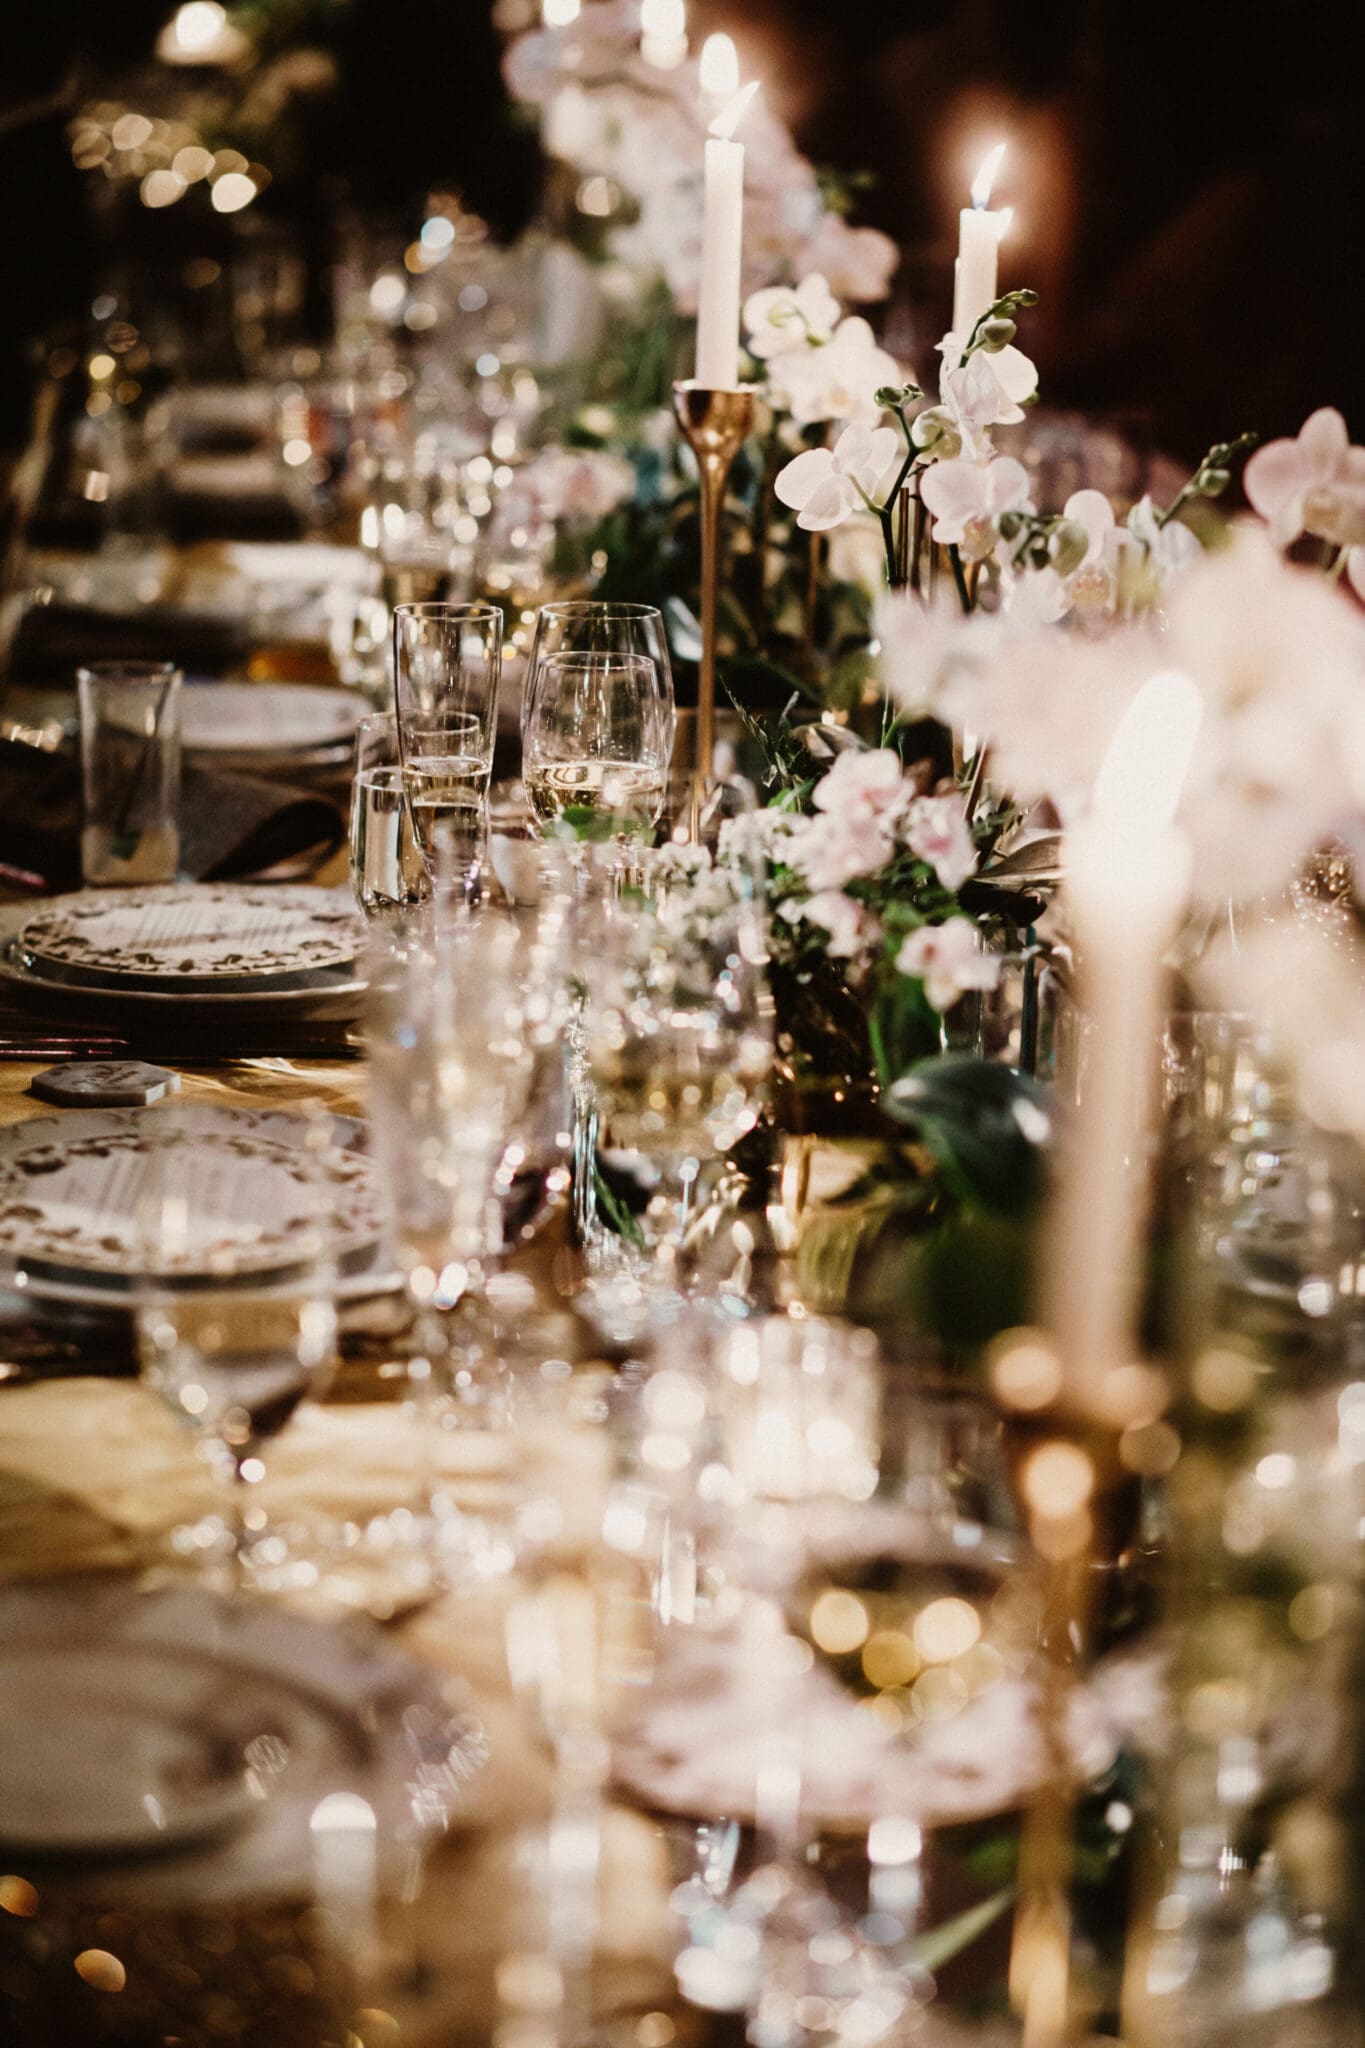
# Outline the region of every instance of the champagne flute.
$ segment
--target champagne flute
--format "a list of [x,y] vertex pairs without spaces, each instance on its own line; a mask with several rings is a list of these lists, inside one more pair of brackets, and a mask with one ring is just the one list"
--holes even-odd
[[582,837],[649,837],[663,807],[675,722],[672,680],[661,614],[650,606],[575,601],[542,606],[528,660],[522,715],[523,775],[536,824],[543,833],[566,824]]
[[263,1476],[262,1445],[283,1429],[304,1397],[324,1386],[336,1362],[336,1137],[332,1117],[320,1103],[300,1104],[298,1152],[289,1180],[291,1257],[264,1270],[253,1261],[250,1230],[239,1228],[230,1187],[206,1190],[193,1110],[172,1102],[147,1117],[144,1174],[137,1198],[143,1256],[136,1301],[136,1335],[142,1382],[199,1436],[216,1471],[231,1489],[226,1514],[172,1533],[172,1547],[186,1554],[224,1557],[233,1588],[311,1583],[317,1568],[292,1557],[283,1532],[272,1528],[250,1495]]

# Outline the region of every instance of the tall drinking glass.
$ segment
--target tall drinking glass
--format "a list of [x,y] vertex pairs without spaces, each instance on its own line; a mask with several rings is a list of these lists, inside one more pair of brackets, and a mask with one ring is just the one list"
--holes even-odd
[[171,663],[102,662],[78,671],[83,796],[82,869],[87,884],[106,886],[170,882],[175,879],[179,855],[178,811],[181,763],[181,672]]
[[343,1180],[335,1122],[321,1103],[299,1106],[297,1153],[279,1199],[289,1204],[289,1256],[261,1263],[250,1219],[239,1214],[246,1196],[219,1182],[208,1187],[192,1109],[172,1103],[147,1114],[143,1176],[138,1201],[143,1270],[137,1282],[136,1327],[142,1382],[199,1436],[229,1495],[223,1515],[174,1532],[172,1545],[188,1555],[225,1560],[232,1583],[271,1586],[303,1582],[316,1569],[292,1557],[283,1533],[270,1527],[252,1496],[264,1473],[262,1446],[285,1426],[306,1394],[322,1388],[335,1366],[338,1205]]
[[359,907],[366,918],[394,923],[431,899],[432,878],[418,841],[414,814],[405,796],[397,723],[393,717],[374,716],[362,719],[357,729],[356,758],[351,800],[349,844],[351,886]]
[[542,832],[566,824],[585,836],[648,837],[663,807],[675,722],[673,687],[663,620],[656,607],[575,600],[542,606],[528,660],[522,711],[523,775],[534,817]]
[[394,611],[394,669],[398,748],[413,839],[434,881],[438,866],[467,893],[481,866],[486,843],[488,796],[496,734],[503,623],[501,608],[489,604],[430,604],[398,605]]

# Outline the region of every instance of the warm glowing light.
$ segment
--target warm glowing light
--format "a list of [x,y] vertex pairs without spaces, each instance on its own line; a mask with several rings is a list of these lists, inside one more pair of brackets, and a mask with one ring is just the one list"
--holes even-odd
[[255,199],[257,191],[255,184],[244,172],[232,171],[219,177],[213,184],[211,190],[211,202],[213,209],[222,213],[232,213],[243,209]]
[[172,24],[174,40],[179,50],[192,54],[199,54],[209,49],[218,39],[226,23],[226,9],[216,0],[188,0],[177,11]]
[[1013,207],[1007,207],[996,212],[994,217],[996,229],[997,239],[1002,241],[1012,226],[1015,211]]
[[1181,671],[1170,670],[1154,673],[1138,692],[1121,719],[1103,761],[1095,785],[1095,811],[1119,823],[1150,828],[1170,824],[1178,806],[1203,716],[1203,699],[1195,682]]
[[1030,1508],[1034,1514],[1056,1520],[1064,1520],[1078,1514],[1090,1499],[1095,1483],[1094,1467],[1088,1455],[1078,1447],[1064,1442],[1055,1441],[1044,1445],[1033,1454],[1025,1468],[1024,1489]]
[[739,66],[736,46],[728,34],[714,33],[707,37],[702,49],[700,60],[699,80],[702,93],[718,99],[732,96],[739,91]]
[[854,1593],[838,1589],[829,1589],[821,1594],[813,1604],[810,1620],[811,1633],[820,1648],[832,1655],[845,1654],[857,1649],[866,1641],[869,1631],[869,1619],[865,1607]]
[[687,50],[685,0],[643,0],[640,17],[641,33],[641,55],[646,62],[656,69],[667,70],[676,68],[686,58]]
[[542,0],[542,24],[547,27],[568,27],[579,17],[581,0]]
[[990,1367],[991,1382],[997,1396],[1005,1405],[1019,1410],[1034,1411],[1049,1406],[1061,1392],[1063,1378],[1061,1364],[1054,1349],[1039,1332],[1019,1330],[1011,1333],[999,1343]]
[[134,113],[127,113],[116,120],[110,132],[112,142],[115,148],[121,151],[134,151],[140,149],[152,136],[153,124],[147,117]]
[[594,218],[608,218],[614,210],[619,198],[618,190],[609,179],[600,174],[595,174],[581,181],[576,193],[576,203],[578,210],[586,216]]
[[111,1953],[100,1949],[86,1949],[74,1958],[74,1970],[90,1988],[101,1992],[116,1993],[124,1989],[126,1982],[126,1970],[121,1960]]
[[186,180],[172,168],[161,168],[148,173],[141,182],[140,197],[143,204],[152,210],[175,204],[187,189]]
[[171,169],[187,184],[197,182],[207,177],[212,169],[214,161],[212,154],[201,146],[187,145],[179,150],[172,160]]
[[882,1690],[908,1685],[916,1678],[922,1668],[923,1660],[907,1635],[895,1630],[880,1630],[868,1639],[862,1653],[862,1668],[869,1683]]
[[885,1816],[874,1820],[869,1829],[867,1840],[868,1860],[876,1866],[896,1866],[916,1861],[921,1854],[923,1837],[920,1827],[911,1820],[897,1816]]
[[754,81],[735,94],[717,114],[710,124],[710,135],[722,140],[732,140],[751,103],[759,90],[759,81]]
[[980,166],[970,188],[972,202],[975,209],[984,209],[988,206],[995,177],[1008,146],[1002,142],[990,151]]
[[978,1613],[968,1602],[954,1596],[947,1596],[933,1601],[921,1611],[914,1624],[914,1643],[921,1656],[931,1664],[947,1663],[971,1649],[980,1637],[981,1623]]

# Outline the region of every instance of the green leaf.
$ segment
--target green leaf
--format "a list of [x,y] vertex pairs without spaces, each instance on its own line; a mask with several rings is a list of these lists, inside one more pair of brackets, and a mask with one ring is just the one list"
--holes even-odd
[[1017,1213],[1030,1207],[1042,1192],[1047,1147],[1053,1131],[1048,1094],[1037,1082],[1004,1065],[957,1053],[921,1061],[889,1086],[884,1099],[888,1115],[912,1128],[933,1156],[948,1183],[964,1202],[1002,1213]]
[[1002,1916],[1014,1900],[1014,1889],[1011,1885],[916,1938],[912,1945],[909,1959],[916,1966],[933,1972],[970,1946]]

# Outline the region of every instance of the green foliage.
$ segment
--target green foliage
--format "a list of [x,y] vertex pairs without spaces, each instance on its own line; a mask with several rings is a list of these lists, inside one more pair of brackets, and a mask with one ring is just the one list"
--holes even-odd
[[1002,1064],[950,1054],[914,1065],[886,1090],[885,1107],[888,1116],[912,1129],[933,1156],[947,1183],[963,1204],[1008,1215],[1028,1212],[1042,1192],[1052,1120],[1047,1093],[1037,1082]]

